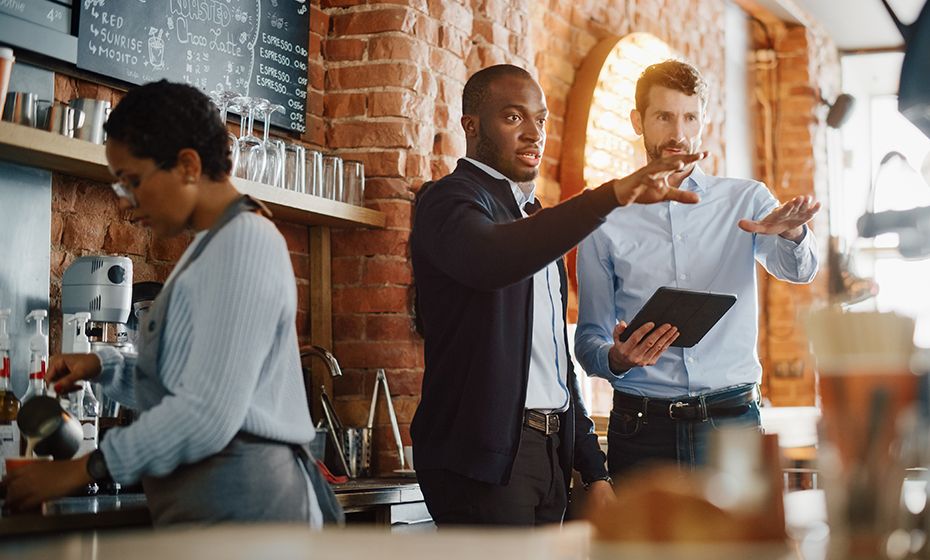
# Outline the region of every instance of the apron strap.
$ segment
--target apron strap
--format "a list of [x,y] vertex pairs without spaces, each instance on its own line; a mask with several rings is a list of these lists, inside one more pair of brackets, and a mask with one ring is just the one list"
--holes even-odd
[[[188,258],[174,274],[172,278],[172,282],[176,278],[195,260],[199,257],[209,243],[222,228],[230,222],[242,212],[253,212],[257,210],[266,215],[270,215],[270,211],[260,202],[247,195],[243,195],[234,201],[228,206],[191,253]],[[162,293],[166,290],[163,288]]]

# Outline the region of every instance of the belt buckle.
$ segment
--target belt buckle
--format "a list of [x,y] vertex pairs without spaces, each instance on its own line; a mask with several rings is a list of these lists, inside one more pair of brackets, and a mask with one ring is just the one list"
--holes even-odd
[[668,411],[669,418],[673,419],[677,419],[675,415],[675,410],[685,408],[689,405],[687,403],[680,401],[677,401],[670,403]]
[[544,430],[545,435],[550,435],[550,414],[544,414],[545,422],[544,421],[545,432]]

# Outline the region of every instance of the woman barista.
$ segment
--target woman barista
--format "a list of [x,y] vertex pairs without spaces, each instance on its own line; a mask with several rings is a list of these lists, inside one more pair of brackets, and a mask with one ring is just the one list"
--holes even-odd
[[134,424],[109,431],[98,451],[71,461],[34,464],[14,471],[6,480],[8,507],[15,510],[35,507],[43,501],[69,493],[94,480],[112,479],[128,485],[141,479],[155,524],[231,521],[306,521],[315,526],[337,515],[331,492],[304,451],[314,432],[305,397],[295,325],[297,301],[293,269],[284,240],[259,203],[237,192],[229,178],[231,164],[225,124],[207,97],[193,87],[162,81],[131,90],[112,112],[105,126],[108,136],[106,155],[121,209],[133,209],[133,220],[148,224],[158,237],[169,238],[190,228],[197,232],[141,324],[139,355],[134,359],[107,347],[92,354],[66,354],[52,358],[46,379],[60,392],[73,390],[79,380],[97,380],[111,397],[142,413]]

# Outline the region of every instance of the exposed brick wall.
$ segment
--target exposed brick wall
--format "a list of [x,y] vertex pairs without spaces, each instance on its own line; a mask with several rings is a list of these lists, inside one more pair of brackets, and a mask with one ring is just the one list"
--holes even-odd
[[[468,75],[489,64],[508,62],[526,67],[542,83],[551,111],[548,144],[537,192],[547,205],[561,199],[558,168],[566,100],[575,74],[589,49],[608,36],[643,30],[654,34],[700,68],[712,87],[704,145],[713,155],[704,167],[711,173],[723,170],[724,37],[722,4],[690,0],[396,0],[381,2],[358,0],[311,0],[307,131],[300,140],[312,147],[364,162],[366,173],[366,205],[386,213],[388,226],[382,230],[333,230],[332,265],[334,350],[346,373],[334,386],[337,409],[347,425],[365,424],[376,368],[386,368],[405,443],[409,443],[409,424],[418,401],[423,365],[422,341],[413,331],[411,274],[408,250],[413,195],[423,182],[448,174],[466,147],[459,123],[461,90]],[[60,338],[60,280],[63,270],[78,254],[126,253],[134,260],[137,280],[163,280],[189,238],[159,242],[117,215],[112,193],[103,186],[60,175],[53,182],[51,297],[55,345]],[[299,292],[298,330],[302,343],[309,342],[309,228],[278,223],[291,251]],[[816,117],[784,120],[792,158],[808,159],[821,152]],[[809,87],[835,61],[815,59],[819,46],[807,40],[807,62],[784,62],[785,69],[799,67],[784,77],[795,88]],[[398,467],[383,400],[376,419],[376,471],[387,472]],[[56,98],[65,100],[80,96],[120,96],[96,85],[60,77],[56,80]],[[796,354],[802,341],[793,333],[775,344],[763,343],[767,370]],[[772,320],[766,332],[778,332],[803,300],[792,290],[785,304],[778,292],[766,290],[765,297],[785,309],[784,319]],[[816,167],[793,171],[788,183],[791,192],[809,192],[818,180]],[[799,49],[796,37],[788,35],[782,49],[786,54]],[[814,105],[790,109],[801,116],[816,112]],[[802,90],[789,88],[788,94],[803,97]],[[796,150],[808,138],[810,151]],[[789,392],[780,385],[772,391]]]
[[[468,75],[488,65],[506,62],[523,66],[537,76],[547,96],[550,112],[549,139],[537,192],[547,205],[559,201],[558,162],[566,99],[576,71],[591,46],[614,33],[653,32],[701,68],[712,85],[711,116],[705,135],[705,144],[715,155],[706,167],[711,172],[722,169],[723,59],[719,55],[723,43],[722,6],[708,7],[697,0],[658,2],[576,2],[569,0],[404,0],[388,3],[336,0],[322,1],[322,8],[329,19],[328,34],[323,43],[325,73],[324,110],[327,147],[346,157],[365,161],[367,181],[366,205],[387,212],[388,228],[378,231],[333,232],[333,301],[335,350],[346,375],[335,384],[336,407],[348,424],[360,425],[365,423],[376,367],[387,368],[405,444],[409,441],[409,426],[418,398],[422,376],[422,342],[413,331],[408,246],[412,195],[423,182],[447,174],[466,147],[459,123],[461,90]],[[391,436],[381,409],[376,430],[376,469],[383,472],[397,467]]]
[[725,62],[722,50],[724,46],[724,3],[695,0],[653,0],[582,2],[566,0],[533,3],[531,34],[540,83],[546,93],[551,114],[547,147],[538,187],[542,200],[551,205],[560,200],[559,173],[558,167],[567,97],[577,70],[591,49],[604,39],[621,37],[634,32],[650,33],[667,43],[677,55],[698,67],[709,84],[710,94],[702,146],[712,154],[701,166],[710,174],[724,170],[724,148],[723,127],[725,100],[724,79]]
[[[547,148],[537,192],[547,205],[561,199],[558,168],[566,100],[576,71],[591,48],[605,38],[642,30],[654,34],[701,69],[712,88],[703,146],[713,154],[704,167],[711,173],[723,171],[724,69],[724,5],[693,0],[576,2],[572,0],[528,1],[481,0],[403,0],[387,3],[334,0],[322,4],[331,21],[323,47],[327,78],[324,99],[328,147],[364,160],[369,178],[368,204],[388,212],[389,229],[381,232],[346,232],[334,234],[334,302],[336,351],[350,372],[336,387],[338,406],[350,423],[363,423],[375,365],[386,366],[395,386],[404,441],[417,396],[422,365],[418,339],[411,331],[409,268],[404,267],[412,195],[423,181],[445,175],[464,151],[464,140],[458,124],[461,88],[467,75],[489,64],[508,62],[524,66],[540,80],[551,110]],[[780,309],[763,329],[773,337],[761,341],[768,371],[803,356],[806,344],[797,328],[797,314],[817,291],[778,286],[763,293]],[[801,114],[816,113],[816,106],[797,106],[807,87],[836,68],[834,47],[821,41],[805,50],[826,58],[810,63],[811,73],[792,71],[785,76],[788,109]],[[795,120],[786,119],[778,131],[785,136],[785,165],[823,156],[815,116],[791,128]],[[783,405],[805,401],[811,393],[810,368],[805,365],[804,382],[777,386],[775,400]],[[814,191],[816,165],[807,177],[795,170],[782,197]],[[381,471],[394,464],[386,425],[377,436]],[[368,271],[385,260],[404,272],[398,277],[375,279]],[[370,323],[390,319],[399,329],[390,333],[372,332]],[[378,109],[386,97],[406,110],[388,113]],[[800,47],[795,37],[787,36],[780,48],[787,52]],[[785,60],[786,70],[795,63]]]
[[[133,262],[133,281],[164,281],[192,238],[190,231],[168,240],[154,237],[149,229],[132,224],[117,208],[117,199],[107,185],[57,173],[53,174],[50,261],[50,350],[54,353],[60,351],[61,331],[61,281],[64,271],[79,256],[102,254],[116,254],[129,257]],[[309,232],[307,227],[276,220],[277,226],[286,239],[296,278],[298,294],[297,329],[301,344],[309,343]],[[124,93],[108,87],[58,74],[55,80],[55,99],[64,102],[80,97],[108,99],[115,105]],[[322,86],[322,80],[317,85],[311,82],[308,111],[315,109],[322,114],[322,93],[312,88]],[[319,128],[310,127],[302,140],[311,147],[320,147],[312,141],[317,135],[323,138]],[[321,35],[317,33],[317,45]]]
[[[759,96],[771,110],[771,125],[765,123],[766,107],[757,103],[759,159],[759,176],[765,178],[776,197],[784,201],[799,195],[813,195],[826,204],[827,180],[825,107],[819,104],[820,93],[829,98],[839,91],[839,64],[836,50],[831,41],[816,29],[769,23],[769,35],[774,41],[775,67],[757,72]],[[816,402],[815,364],[808,350],[807,337],[803,327],[804,317],[811,306],[825,299],[827,273],[823,270],[810,286],[796,286],[773,280],[760,273],[760,298],[762,302],[760,352],[765,372],[763,392],[775,405],[790,406],[812,405]],[[824,256],[828,229],[825,210],[813,222],[813,229],[817,232],[820,254]],[[773,147],[766,153],[763,132],[766,126],[772,126]],[[764,39],[757,34],[757,46],[765,49]]]
[[[130,257],[133,262],[134,281],[164,281],[191,239],[189,232],[169,240],[154,238],[149,229],[135,226],[117,212],[115,196],[107,186],[65,175],[55,174],[53,180],[52,203],[50,287],[50,345],[53,352],[59,351],[61,336],[61,279],[65,270],[76,257],[94,254],[118,254]],[[325,131],[323,123],[323,101],[324,79],[322,40],[328,29],[328,18],[317,1],[311,6],[308,71],[307,130],[301,138],[287,138],[291,142],[300,142],[310,148],[319,150],[325,146]],[[310,343],[310,282],[309,231],[307,227],[279,221],[275,221],[287,242],[297,282],[298,298],[297,329],[301,345]],[[115,105],[122,96],[123,92],[91,82],[58,74],[55,80],[55,99],[64,102],[81,97],[108,99]],[[238,127],[230,122],[231,131],[238,132]]]

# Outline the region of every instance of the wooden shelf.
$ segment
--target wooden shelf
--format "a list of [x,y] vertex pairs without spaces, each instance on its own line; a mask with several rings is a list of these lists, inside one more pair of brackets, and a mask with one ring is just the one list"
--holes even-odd
[[[108,183],[114,180],[107,167],[103,146],[28,127],[0,121],[0,159],[23,165],[47,169],[96,181]],[[387,218],[381,212],[315,196],[298,193],[234,177],[233,182],[237,189],[266,203],[277,218],[293,223],[339,227],[384,227]]]
[[84,141],[72,139],[65,136],[0,120],[0,159],[27,166],[42,168],[107,183],[115,180],[108,171],[103,146]]
[[268,205],[275,217],[290,222],[311,225],[322,225],[336,227],[350,227],[365,226],[383,228],[386,222],[386,216],[381,212],[320,197],[295,192],[235,177],[233,183],[239,191],[262,201]]

